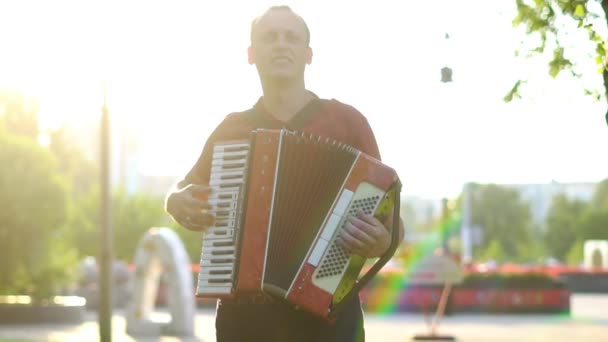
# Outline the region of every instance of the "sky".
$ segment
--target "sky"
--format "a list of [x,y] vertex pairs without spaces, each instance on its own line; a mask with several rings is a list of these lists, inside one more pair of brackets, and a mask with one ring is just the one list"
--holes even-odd
[[[326,1],[230,1],[214,2],[192,1],[0,1],[0,86],[19,88],[40,98],[40,115],[44,125],[53,128],[66,121],[75,126],[99,119],[104,83],[114,126],[125,126],[137,139],[142,173],[181,177],[197,158],[209,133],[228,113],[247,109],[262,95],[255,68],[246,63],[250,21],[270,5],[287,4],[304,17],[310,28],[314,58],[306,73],[306,86],[321,97],[336,99],[360,109],[374,130],[384,163],[396,169],[402,181],[404,195],[432,198],[457,196],[465,182],[530,183],[598,181],[608,176],[608,128],[604,121],[605,105],[582,95],[583,81],[564,77],[551,81],[543,60],[529,60],[513,57],[524,35],[512,26],[515,0],[431,1]],[[522,99],[506,105],[501,99],[519,77],[529,77]],[[454,70],[453,83],[440,83],[440,69],[447,64]],[[593,73],[595,65],[589,65],[590,74],[585,84],[598,85],[601,77]]]

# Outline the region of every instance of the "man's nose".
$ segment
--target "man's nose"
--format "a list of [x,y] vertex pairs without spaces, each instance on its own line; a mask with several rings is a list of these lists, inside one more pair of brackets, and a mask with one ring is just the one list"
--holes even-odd
[[289,46],[288,41],[286,35],[278,35],[276,40],[275,41],[274,48],[277,49],[284,49],[288,47]]

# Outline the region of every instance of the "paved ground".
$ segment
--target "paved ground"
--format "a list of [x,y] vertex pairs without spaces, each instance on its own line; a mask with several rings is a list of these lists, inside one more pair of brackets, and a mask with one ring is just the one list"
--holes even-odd
[[[583,342],[608,341],[608,295],[584,295],[578,294],[573,296],[571,304],[572,313],[569,317],[549,315],[457,315],[444,318],[439,328],[440,333],[449,334],[456,337],[458,341],[473,342],[497,342],[508,341],[525,342],[566,341]],[[0,325],[0,341],[76,341],[81,342],[98,341],[98,327],[95,313],[88,313],[86,322],[80,325]],[[366,314],[366,336],[368,341],[376,342],[409,341],[415,334],[428,332],[424,317],[417,314],[402,314],[383,316]],[[194,341],[214,342],[214,314],[212,310],[203,309],[198,311],[196,318],[196,338],[184,339],[165,337],[160,338],[136,339],[125,334],[125,321],[121,311],[116,311],[113,320],[113,341],[126,342],[136,341],[155,342]],[[160,320],[170,318],[166,313],[159,312],[156,317]]]

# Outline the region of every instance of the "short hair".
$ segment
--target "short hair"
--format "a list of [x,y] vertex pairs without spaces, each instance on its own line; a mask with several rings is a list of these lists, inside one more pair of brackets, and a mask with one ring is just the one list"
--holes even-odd
[[253,42],[254,29],[258,21],[266,14],[271,11],[282,10],[289,12],[301,20],[304,25],[306,35],[305,39],[307,45],[310,45],[310,32],[308,26],[303,18],[292,10],[290,6],[284,5],[273,6],[268,8],[263,14],[257,17],[253,20],[251,24],[250,35],[250,41]]

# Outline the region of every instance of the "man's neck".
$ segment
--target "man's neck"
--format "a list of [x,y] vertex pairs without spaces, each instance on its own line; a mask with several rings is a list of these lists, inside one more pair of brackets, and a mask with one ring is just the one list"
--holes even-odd
[[262,84],[263,90],[263,95],[262,102],[267,111],[277,119],[281,121],[286,122],[293,118],[300,110],[306,106],[313,96],[305,87],[304,82],[273,84],[267,82]]

